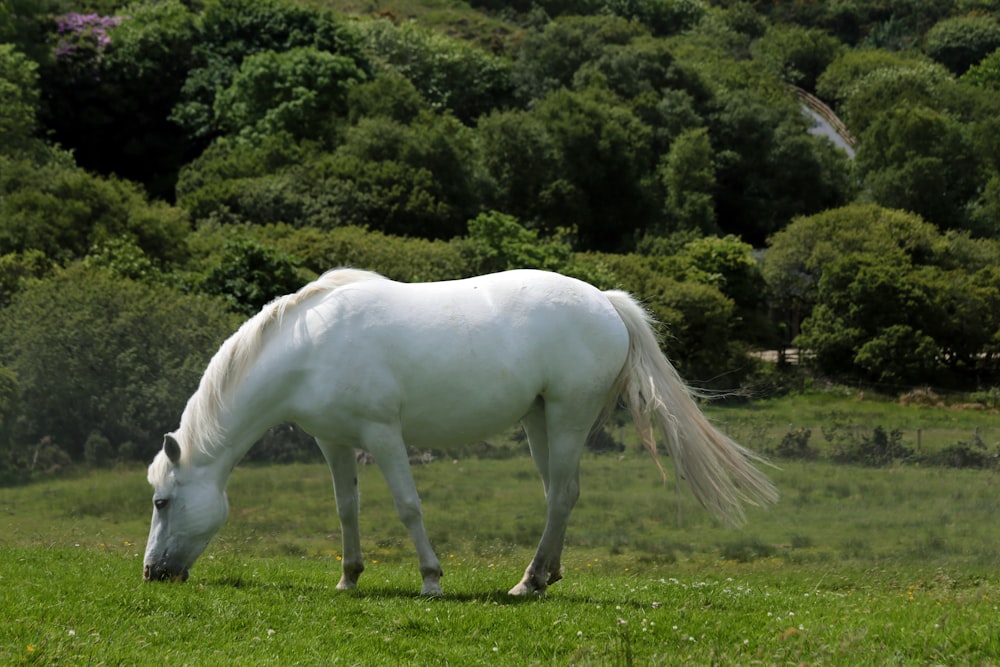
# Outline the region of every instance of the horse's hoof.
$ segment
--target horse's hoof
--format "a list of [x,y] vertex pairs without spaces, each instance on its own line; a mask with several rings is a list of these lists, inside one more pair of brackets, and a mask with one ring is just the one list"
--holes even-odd
[[534,595],[541,596],[545,595],[546,590],[544,586],[535,586],[527,582],[522,581],[514,587],[508,591],[508,595],[523,597]]
[[439,584],[424,584],[422,587],[421,595],[431,597],[442,597],[444,594]]

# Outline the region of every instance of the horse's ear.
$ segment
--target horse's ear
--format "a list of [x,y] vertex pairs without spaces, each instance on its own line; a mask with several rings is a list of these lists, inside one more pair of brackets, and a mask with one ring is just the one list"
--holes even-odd
[[179,444],[175,437],[171,434],[164,435],[163,450],[171,462],[175,464],[179,462],[181,455],[181,449]]

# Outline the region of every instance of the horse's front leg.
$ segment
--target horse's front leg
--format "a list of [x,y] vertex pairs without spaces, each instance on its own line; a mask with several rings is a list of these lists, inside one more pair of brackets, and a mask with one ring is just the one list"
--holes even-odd
[[422,595],[443,595],[439,580],[443,574],[439,560],[431,545],[423,523],[421,505],[404,445],[399,434],[384,434],[377,444],[372,445],[370,449],[386,480],[392,494],[399,517],[408,530],[417,552],[422,580]]
[[338,513],[341,523],[343,547],[342,576],[337,586],[337,590],[348,590],[356,587],[359,578],[364,569],[359,526],[359,512],[360,504],[356,455],[353,447],[335,446],[320,442],[320,447],[326,458],[332,474]]

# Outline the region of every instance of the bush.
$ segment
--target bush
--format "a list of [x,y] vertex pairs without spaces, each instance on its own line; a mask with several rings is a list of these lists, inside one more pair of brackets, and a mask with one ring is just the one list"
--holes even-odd
[[1000,459],[1000,451],[989,452],[977,432],[970,441],[960,441],[941,450],[921,456],[919,461],[927,465],[956,468],[972,468],[979,469],[996,468]]
[[721,557],[726,560],[736,561],[742,563],[749,563],[762,558],[767,558],[773,556],[776,551],[775,547],[769,544],[763,542],[757,538],[747,538],[742,540],[724,545],[721,547]]
[[811,436],[811,430],[802,427],[791,430],[784,435],[780,444],[770,452],[773,456],[785,459],[808,460],[815,460],[818,456],[818,452],[813,448],[809,446],[809,440]]
[[[17,295],[10,306],[0,311],[0,363],[16,373],[21,390],[21,409],[13,437],[17,459],[31,459],[29,443],[50,442],[63,448],[75,461],[87,458],[85,444],[94,431],[115,443],[131,441],[138,444],[136,456],[150,459],[161,444],[161,434],[176,425],[189,395],[196,388],[207,361],[221,341],[235,329],[236,321],[216,299],[184,295],[170,289],[134,282],[101,270],[75,267],[52,278],[33,283]],[[97,440],[92,440],[92,454],[104,454]],[[55,458],[48,467],[63,465]]]
[[113,459],[114,453],[114,449],[109,440],[98,432],[92,432],[88,437],[84,444],[84,460],[89,466],[100,467],[106,466]]
[[849,431],[846,438],[833,438],[825,432],[826,438],[837,440],[832,460],[839,463],[859,464],[871,467],[882,467],[890,465],[898,461],[912,457],[914,451],[902,444],[902,431],[895,429],[887,433],[882,426],[877,426],[869,433],[864,432],[852,435]]

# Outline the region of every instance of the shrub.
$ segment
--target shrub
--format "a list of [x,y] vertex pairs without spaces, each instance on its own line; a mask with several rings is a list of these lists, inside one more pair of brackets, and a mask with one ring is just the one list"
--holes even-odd
[[839,463],[851,463],[874,467],[884,467],[900,460],[910,458],[913,454],[913,450],[905,446],[902,441],[902,433],[898,428],[888,432],[881,426],[876,426],[870,433],[864,432],[842,439],[838,442],[831,459]]
[[941,450],[920,457],[920,462],[929,465],[956,468],[974,468],[978,469],[995,468],[1000,460],[1000,451],[989,452],[977,432],[970,441],[960,441]]
[[809,446],[809,440],[811,436],[811,430],[802,427],[791,430],[784,435],[781,442],[776,448],[771,451],[771,454],[777,457],[787,459],[812,460],[816,459],[818,455],[817,451],[813,448]]

